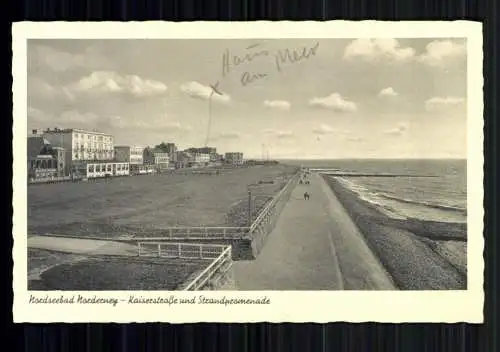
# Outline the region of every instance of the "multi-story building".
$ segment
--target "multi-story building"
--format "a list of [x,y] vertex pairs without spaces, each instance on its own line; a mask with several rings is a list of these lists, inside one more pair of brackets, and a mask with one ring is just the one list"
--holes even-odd
[[58,177],[66,176],[65,169],[65,152],[64,148],[56,147],[51,146],[49,142],[39,134],[38,136],[35,130],[34,135],[28,137],[27,153],[28,171],[28,177],[31,179]]
[[166,146],[166,151],[168,154],[171,162],[176,162],[177,160],[177,153],[178,149],[176,145],[173,143],[167,143]]
[[95,131],[91,131],[79,129],[62,129],[57,128],[53,129],[48,129],[43,132],[43,137],[53,146],[65,148],[65,165],[67,173],[73,164],[82,163],[87,163],[91,161],[110,161],[114,159],[114,138],[112,135]]
[[115,160],[119,162],[127,162],[131,165],[138,165],[143,164],[144,160],[144,147],[138,146],[114,146],[115,154]]
[[168,169],[169,167],[170,159],[168,153],[158,149],[145,148],[143,152],[143,158],[144,164],[151,165],[155,165],[156,168],[161,170],[164,169]]
[[230,164],[235,166],[242,165],[243,163],[243,153],[239,152],[227,152],[229,153],[225,153],[225,163]]

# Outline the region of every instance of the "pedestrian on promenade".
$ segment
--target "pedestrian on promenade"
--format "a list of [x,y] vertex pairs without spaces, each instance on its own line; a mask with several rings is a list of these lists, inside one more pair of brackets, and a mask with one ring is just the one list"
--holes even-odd
[[308,193],[306,191],[304,194],[304,200],[309,200],[309,196],[310,197]]

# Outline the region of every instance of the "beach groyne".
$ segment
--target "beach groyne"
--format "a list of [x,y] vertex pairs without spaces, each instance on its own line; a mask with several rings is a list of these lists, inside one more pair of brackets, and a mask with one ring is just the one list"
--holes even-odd
[[[327,175],[322,176],[365,238],[367,244],[391,276],[399,289],[406,290],[463,290],[467,288],[466,274],[450,260],[440,255],[436,249],[429,245],[437,240],[443,241],[443,237],[436,237],[430,240],[432,232],[439,233],[447,228],[452,228],[448,225],[439,225],[428,222],[419,222],[414,219],[402,220],[397,221],[378,211],[375,206],[359,198],[357,194],[341,185],[339,181]],[[458,235],[461,230],[456,230],[456,240],[464,241],[465,234]],[[419,229],[419,225],[424,227]]]

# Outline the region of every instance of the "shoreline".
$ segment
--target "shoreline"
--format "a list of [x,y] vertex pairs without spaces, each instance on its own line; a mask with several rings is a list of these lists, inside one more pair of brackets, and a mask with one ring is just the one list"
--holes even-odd
[[[341,185],[339,181],[324,174],[324,178],[331,190],[337,197],[363,235],[368,245],[393,278],[397,286],[403,290],[467,290],[466,257],[466,231],[462,233],[463,227],[429,221],[421,221],[416,219],[400,220],[391,219],[386,215],[377,210],[376,206],[359,198],[357,194]],[[448,243],[461,244],[461,246],[449,246]]]

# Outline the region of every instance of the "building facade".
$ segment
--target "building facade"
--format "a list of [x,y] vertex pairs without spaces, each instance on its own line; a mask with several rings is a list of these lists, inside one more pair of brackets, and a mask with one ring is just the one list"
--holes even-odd
[[239,152],[227,152],[229,153],[225,153],[225,163],[230,164],[235,166],[242,165],[244,161],[243,160],[243,153]]
[[68,173],[73,163],[78,163],[94,161],[110,161],[114,159],[114,138],[112,135],[95,131],[90,131],[78,129],[62,129],[57,128],[53,129],[48,129],[43,132],[43,136],[52,146],[65,148],[65,160],[66,170]]
[[210,154],[204,153],[194,153],[193,155],[192,153],[192,158],[191,162],[196,165],[201,166],[207,166],[210,161]]
[[151,165],[155,165],[157,169],[163,170],[164,169],[168,169],[170,165],[170,159],[168,153],[156,149],[146,148],[143,153],[143,158],[144,164]]
[[118,162],[126,162],[132,165],[140,165],[144,163],[144,155],[143,157],[144,148],[139,146],[114,146],[115,154],[115,160]]
[[177,146],[173,143],[167,143],[166,146],[166,151],[168,154],[171,162],[176,162],[177,160],[177,154],[178,150]]
[[27,148],[28,177],[31,179],[50,178],[55,177],[61,177],[66,176],[65,169],[65,152],[64,148],[54,147],[44,138],[40,135],[37,135],[35,130],[33,135],[28,137]]
[[90,179],[95,178],[114,177],[119,176],[126,176],[130,175],[130,164],[127,162],[114,162],[99,161],[95,162],[86,162],[76,163],[72,165],[72,174],[74,178],[86,178]]

